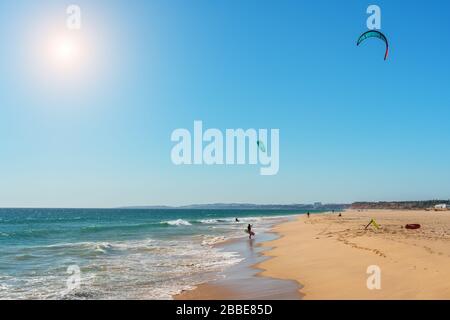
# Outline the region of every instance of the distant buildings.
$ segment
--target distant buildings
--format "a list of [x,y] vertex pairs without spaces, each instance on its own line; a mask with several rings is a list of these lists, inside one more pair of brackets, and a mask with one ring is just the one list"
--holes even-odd
[[324,205],[320,202],[315,202],[313,205],[313,206],[315,209],[323,206]]
[[445,204],[438,204],[434,206],[434,209],[437,210],[447,210],[449,209],[449,205]]

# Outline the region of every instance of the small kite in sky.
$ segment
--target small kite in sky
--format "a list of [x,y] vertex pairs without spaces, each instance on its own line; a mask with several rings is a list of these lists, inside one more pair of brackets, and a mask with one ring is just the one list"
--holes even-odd
[[266,152],[266,149],[264,143],[262,141],[258,140],[257,143],[257,144],[259,148],[262,152]]
[[386,46],[386,52],[385,50],[384,60],[386,60],[388,56],[389,50],[389,46],[388,41],[385,35],[379,31],[375,30],[370,30],[365,32],[358,38],[357,45],[358,46],[364,41],[369,38],[378,38],[384,42]]

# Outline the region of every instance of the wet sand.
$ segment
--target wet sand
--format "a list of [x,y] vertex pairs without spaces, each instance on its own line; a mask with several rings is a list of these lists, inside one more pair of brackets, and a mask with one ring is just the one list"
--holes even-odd
[[223,250],[238,252],[244,259],[242,262],[230,268],[220,275],[220,279],[204,284],[198,285],[196,289],[189,291],[185,291],[178,295],[174,296],[174,299],[181,300],[233,300],[248,299],[252,300],[257,299],[265,300],[270,299],[300,299],[299,286],[295,280],[282,280],[269,277],[262,277],[258,274],[262,271],[252,266],[269,258],[262,256],[262,251],[271,249],[268,247],[262,247],[260,243],[276,239],[276,235],[272,233],[263,233],[257,235],[256,239],[250,241],[246,237],[228,242],[222,245]]
[[[246,256],[246,260],[228,271],[223,279],[202,285],[195,290],[183,293],[175,298],[180,299],[362,299],[450,299],[450,211],[365,210],[361,211],[348,210],[339,217],[337,213],[312,214],[310,218],[301,214],[296,220],[280,224],[273,229],[279,236],[267,236],[256,243],[239,240],[227,245]],[[370,290],[367,285],[370,275],[367,270],[371,266],[377,266],[381,272],[380,287]],[[420,224],[422,228],[415,230],[406,229],[404,225],[412,223]],[[374,218],[381,228],[372,227],[364,228]]]

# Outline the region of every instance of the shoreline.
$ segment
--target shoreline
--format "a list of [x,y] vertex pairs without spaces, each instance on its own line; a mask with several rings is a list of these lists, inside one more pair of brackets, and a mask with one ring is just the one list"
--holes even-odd
[[[306,215],[297,215],[293,221],[284,222],[274,225],[269,233],[273,235],[272,239],[258,242],[260,260],[255,263],[239,264],[241,268],[254,271],[247,274],[247,281],[253,282],[257,288],[264,291],[259,293],[267,299],[284,299],[337,300],[360,299],[364,300],[387,299],[404,299],[408,300],[421,299],[450,299],[450,272],[447,268],[450,264],[450,211],[403,210],[345,210],[340,218],[337,213],[313,213],[308,219]],[[196,289],[173,297],[180,300],[251,299],[259,298],[251,295],[244,295],[240,293],[241,282],[223,280],[199,285]],[[286,281],[294,286],[287,296],[275,296],[263,286],[256,285],[262,279],[270,279],[274,281]],[[416,222],[421,225],[421,229],[409,230],[403,226]],[[371,219],[375,220],[379,227],[370,226],[364,229]],[[374,278],[379,270],[379,278]],[[373,267],[378,268],[375,273]]]
[[301,298],[299,291],[299,286],[297,282],[293,280],[288,280],[278,279],[261,275],[263,270],[255,267],[255,266],[269,258],[263,253],[271,248],[263,246],[264,243],[275,240],[281,235],[273,231],[274,226],[295,220],[300,214],[277,223],[271,226],[270,230],[259,233],[255,239],[250,241],[245,237],[229,239],[215,246],[226,251],[237,251],[244,260],[219,274],[218,279],[196,285],[194,289],[183,291],[179,294],[173,295],[173,300],[237,300],[241,299],[254,300],[256,299],[261,300],[296,300]]

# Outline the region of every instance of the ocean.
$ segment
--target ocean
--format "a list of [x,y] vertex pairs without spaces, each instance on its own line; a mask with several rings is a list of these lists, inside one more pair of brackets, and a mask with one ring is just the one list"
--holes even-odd
[[[303,212],[278,210],[181,210],[134,209],[0,209],[0,299],[171,299],[172,295],[193,288],[197,284],[213,280],[229,267],[240,262],[243,258],[236,252],[229,251],[215,245],[226,240],[248,237],[244,232],[248,223],[253,224],[256,234],[268,231],[271,226]],[[74,281],[74,274],[79,281]]]

